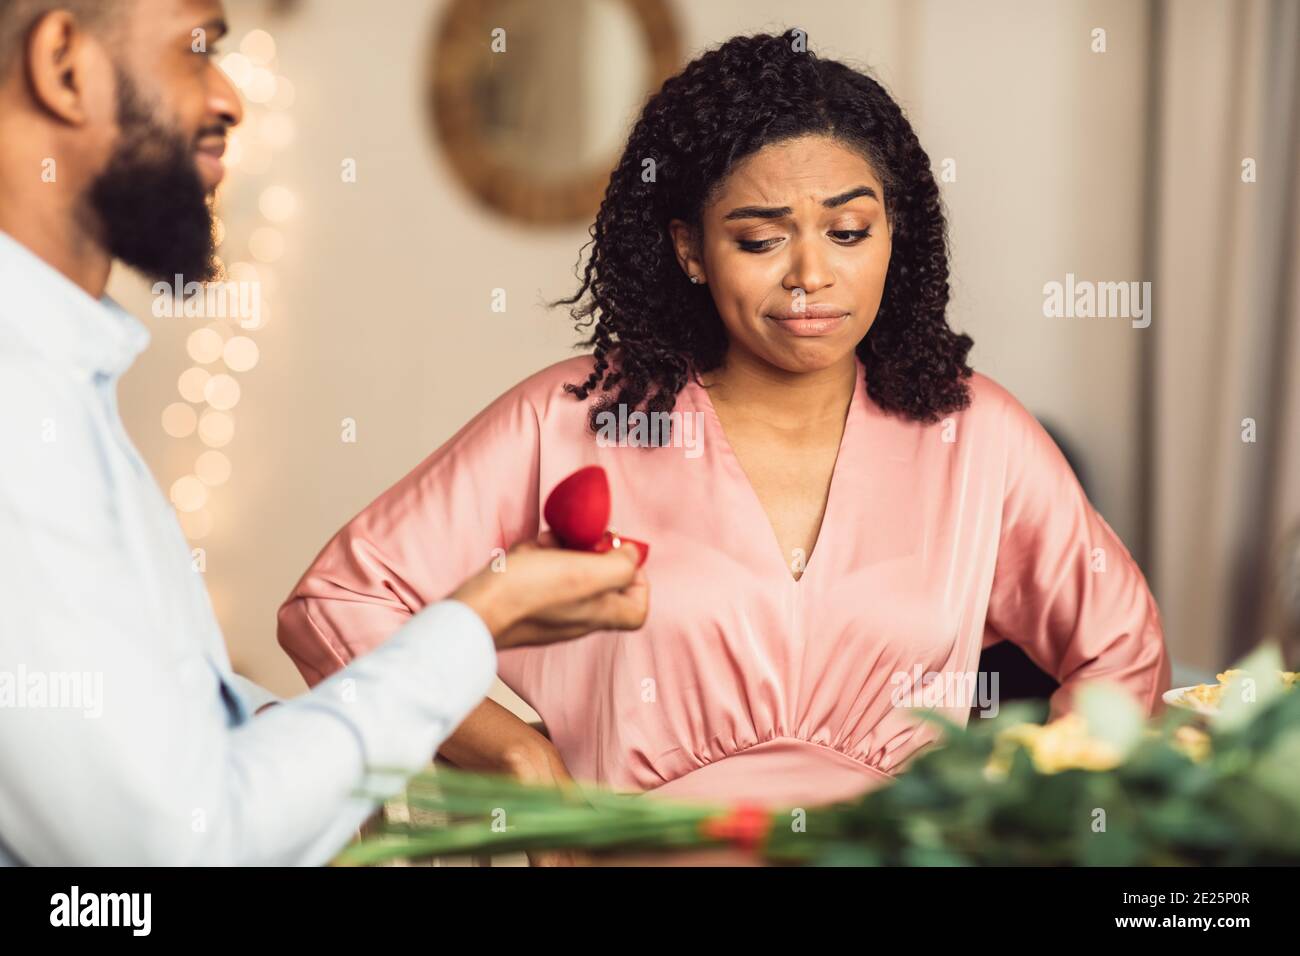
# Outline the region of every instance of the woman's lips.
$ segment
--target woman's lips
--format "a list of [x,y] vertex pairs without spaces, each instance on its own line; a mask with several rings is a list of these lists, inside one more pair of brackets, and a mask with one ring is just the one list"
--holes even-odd
[[818,304],[808,306],[801,311],[786,310],[766,316],[786,332],[798,336],[817,336],[830,334],[838,330],[848,318],[849,312],[836,306]]

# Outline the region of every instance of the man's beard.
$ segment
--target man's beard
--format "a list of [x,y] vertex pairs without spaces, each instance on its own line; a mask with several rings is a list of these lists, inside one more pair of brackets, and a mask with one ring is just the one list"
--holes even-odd
[[172,280],[177,273],[186,281],[207,281],[216,277],[212,214],[195,161],[193,143],[173,129],[159,122],[125,72],[117,69],[119,138],[108,166],[94,181],[87,195],[89,208],[98,224],[104,244],[111,255],[153,279]]

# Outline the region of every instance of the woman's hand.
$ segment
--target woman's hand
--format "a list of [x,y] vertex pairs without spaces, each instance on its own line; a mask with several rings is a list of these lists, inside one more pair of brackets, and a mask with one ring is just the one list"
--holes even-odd
[[638,551],[632,543],[600,555],[562,549],[549,531],[534,542],[521,543],[508,551],[499,570],[490,566],[466,581],[450,597],[472,607],[492,633],[499,649],[569,640],[597,630],[636,630],[643,625],[648,611],[649,589],[645,575],[637,567]]
[[[574,783],[558,751],[550,741],[539,735],[541,742],[507,749],[504,755],[504,770],[520,782],[565,788],[572,787]],[[527,853],[531,865],[536,867],[559,866],[593,866],[593,859],[584,852],[576,850],[558,850],[554,851],[534,851]]]
[[[489,698],[472,711],[439,750],[439,755],[461,769],[479,772],[506,774],[522,782],[571,787],[573,782],[557,748],[544,735],[506,708]],[[558,851],[530,854],[530,862],[536,866],[588,865],[591,861],[585,853]]]

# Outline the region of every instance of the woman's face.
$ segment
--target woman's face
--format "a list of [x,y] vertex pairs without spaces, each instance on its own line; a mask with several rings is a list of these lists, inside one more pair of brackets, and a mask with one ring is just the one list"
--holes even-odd
[[730,341],[730,358],[738,351],[792,374],[821,370],[846,360],[871,328],[881,300],[891,252],[890,226],[885,215],[883,186],[863,156],[830,137],[812,135],[766,146],[733,169],[702,214],[702,235],[694,235],[682,220],[673,220],[670,228],[681,267],[707,284]]

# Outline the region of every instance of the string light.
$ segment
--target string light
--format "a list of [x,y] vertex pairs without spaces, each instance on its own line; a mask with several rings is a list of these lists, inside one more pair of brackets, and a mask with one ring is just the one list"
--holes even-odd
[[259,208],[264,216],[272,222],[282,223],[293,217],[297,207],[297,198],[289,189],[279,185],[269,187],[263,191],[259,199]]
[[219,332],[209,326],[193,332],[187,340],[187,352],[193,360],[201,365],[213,363],[222,355],[224,344],[223,339]]
[[211,377],[205,385],[204,396],[208,404],[215,410],[224,411],[231,409],[238,403],[241,392],[238,382],[228,374],[220,373]]
[[253,70],[244,89],[244,95],[250,102],[258,104],[265,104],[273,98],[276,90],[277,82],[275,75],[267,69],[258,67]]
[[223,484],[228,480],[232,469],[228,457],[219,451],[209,450],[202,453],[196,461],[195,474],[206,486],[213,487]]
[[234,336],[226,342],[223,352],[223,361],[230,370],[236,372],[248,372],[257,365],[260,356],[257,344],[250,338],[246,336]]
[[208,499],[208,488],[196,476],[188,475],[179,479],[172,485],[170,493],[171,499],[176,508],[183,512],[193,512],[204,506]]
[[[180,400],[164,408],[161,424],[168,435],[179,440],[196,434],[206,448],[195,459],[194,473],[181,477],[171,486],[170,495],[187,538],[195,541],[210,534],[214,522],[210,504],[210,489],[226,484],[232,473],[231,459],[220,450],[233,440],[236,424],[230,412],[241,400],[242,388],[235,375],[251,371],[260,363],[260,346],[246,333],[265,328],[279,281],[273,265],[285,255],[286,237],[278,227],[292,220],[299,210],[298,196],[283,184],[268,184],[258,192],[257,210],[261,220],[248,231],[245,249],[232,248],[232,235],[244,232],[226,216],[213,216],[213,242],[223,252],[218,261],[221,281],[257,290],[256,323],[251,315],[225,316],[187,336],[186,353],[195,364],[178,377]],[[219,66],[239,90],[246,104],[244,122],[227,136],[226,166],[239,171],[238,184],[269,172],[274,153],[289,147],[296,138],[296,126],[289,112],[296,99],[295,86],[278,71],[276,41],[269,32],[259,29],[245,33],[236,51],[220,57]],[[215,208],[224,208],[224,198],[233,177],[228,177],[216,191]],[[224,363],[225,371],[205,369],[219,360]]]
[[250,81],[254,66],[248,57],[238,52],[233,52],[223,56],[219,62],[220,67],[237,87],[243,88]]
[[201,540],[210,533],[213,521],[210,511],[206,507],[202,507],[192,512],[177,511],[177,516],[183,532],[190,541]]
[[290,109],[294,104],[296,93],[294,86],[290,80],[282,76],[277,78],[276,93],[266,105],[273,110],[281,111]]
[[181,402],[168,405],[164,410],[162,416],[162,423],[165,433],[174,438],[185,438],[194,433],[197,423],[197,414],[191,405]]
[[282,234],[275,228],[268,226],[263,226],[254,231],[249,241],[249,248],[254,257],[262,263],[274,263],[283,255],[284,247],[284,240]]
[[207,382],[211,375],[207,370],[197,367],[192,367],[181,374],[178,381],[178,389],[181,395],[186,401],[197,404],[205,401],[204,392]]
[[267,31],[260,29],[254,29],[243,38],[240,44],[240,50],[253,64],[264,67],[271,63],[276,57],[276,44],[274,39]]
[[198,425],[198,433],[202,442],[212,448],[220,448],[225,446],[233,439],[234,431],[234,419],[223,411],[207,411],[200,417]]

